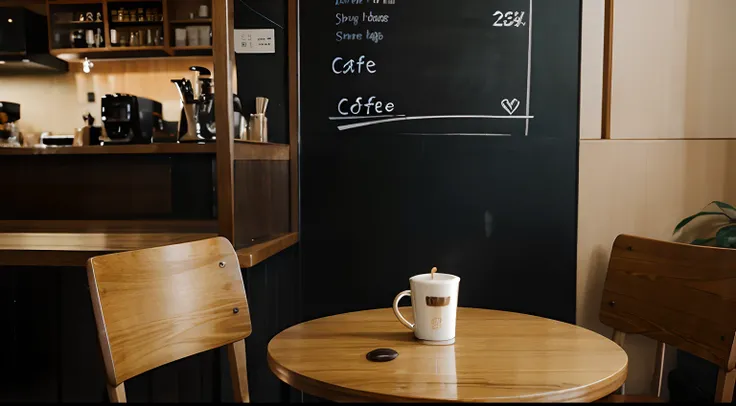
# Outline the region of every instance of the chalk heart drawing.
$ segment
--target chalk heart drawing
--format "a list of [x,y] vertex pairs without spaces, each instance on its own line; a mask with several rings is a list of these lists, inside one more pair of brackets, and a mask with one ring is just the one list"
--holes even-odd
[[509,99],[504,99],[501,103],[501,104],[504,109],[509,115],[513,115],[519,107],[520,106],[520,102],[519,100],[514,98],[513,100],[509,101]]

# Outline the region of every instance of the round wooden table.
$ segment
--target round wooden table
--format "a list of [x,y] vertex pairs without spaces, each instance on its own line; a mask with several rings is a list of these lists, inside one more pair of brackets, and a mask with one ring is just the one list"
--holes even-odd
[[[271,369],[279,379],[297,389],[320,398],[336,401],[419,401],[505,402],[530,401],[548,402],[565,401],[594,401],[609,395],[623,384],[627,375],[627,355],[618,345],[597,333],[569,324],[527,315],[489,310],[459,308],[455,344],[448,346],[426,346],[415,341],[413,334],[397,321],[390,308],[343,314],[319,319],[293,326],[274,337],[268,345],[268,361]],[[390,348],[399,352],[398,357],[392,361],[379,363],[368,361],[365,354],[377,348]],[[412,316],[411,308],[403,308],[402,314]]]

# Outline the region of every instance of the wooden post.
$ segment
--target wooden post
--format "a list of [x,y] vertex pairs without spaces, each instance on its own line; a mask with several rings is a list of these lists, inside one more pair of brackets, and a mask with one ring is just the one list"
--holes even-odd
[[298,70],[298,0],[289,0],[287,13],[288,21],[287,31],[288,39],[289,95],[289,133],[290,155],[290,184],[291,232],[299,232],[299,176],[298,172],[299,142],[299,93]]
[[602,139],[611,139],[611,112],[612,90],[612,70],[614,27],[614,0],[605,0],[605,21],[604,32],[603,77],[602,117]]
[[218,217],[219,234],[230,240],[235,245],[234,210],[234,156],[233,113],[233,79],[234,51],[234,0],[213,0],[212,8],[213,52],[215,96],[215,117],[218,129],[217,136],[217,152],[216,157]]

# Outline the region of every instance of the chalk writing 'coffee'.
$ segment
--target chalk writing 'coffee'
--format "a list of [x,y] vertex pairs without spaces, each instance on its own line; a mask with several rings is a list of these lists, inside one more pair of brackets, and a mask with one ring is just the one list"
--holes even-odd
[[345,116],[352,115],[357,116],[362,115],[369,116],[372,114],[377,114],[392,113],[396,106],[391,102],[385,103],[381,101],[376,101],[376,96],[371,96],[366,103],[362,97],[357,97],[351,105],[349,98],[344,98],[340,100],[337,107],[340,115]]

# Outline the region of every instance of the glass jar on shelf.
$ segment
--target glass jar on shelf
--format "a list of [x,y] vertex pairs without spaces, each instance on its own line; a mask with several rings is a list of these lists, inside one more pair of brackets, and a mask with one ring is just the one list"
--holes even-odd
[[129,41],[127,32],[120,30],[119,33],[119,46],[122,47],[128,47],[129,45]]

